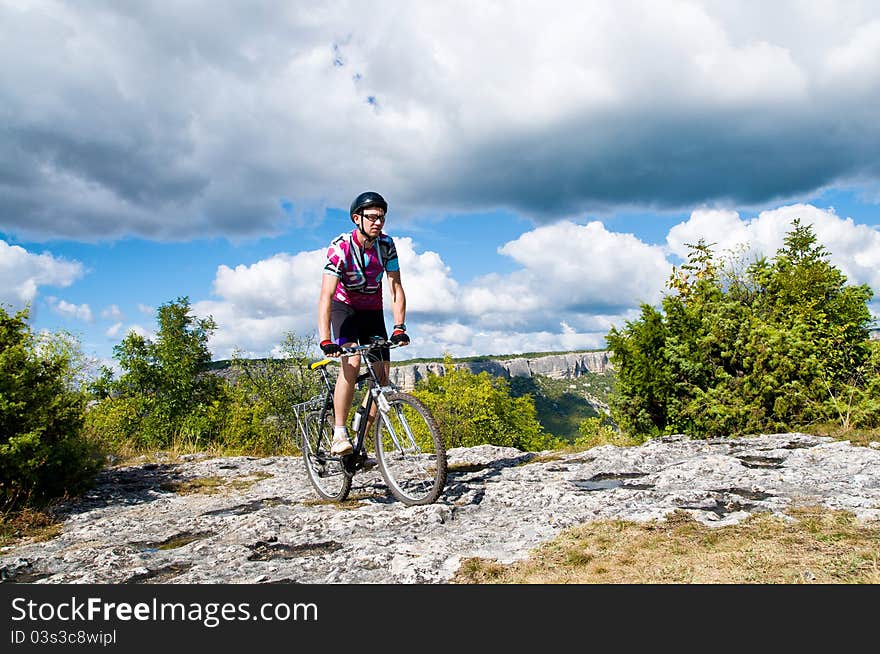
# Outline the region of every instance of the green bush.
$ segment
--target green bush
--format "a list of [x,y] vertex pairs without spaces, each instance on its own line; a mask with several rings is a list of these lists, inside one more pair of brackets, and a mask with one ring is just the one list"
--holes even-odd
[[319,376],[309,368],[309,354],[314,345],[314,340],[288,331],[279,347],[281,357],[277,359],[248,360],[236,355],[231,361],[231,370],[234,381],[227,389],[224,406],[226,413],[222,428],[221,439],[225,447],[252,452],[299,452],[299,440],[293,405],[307,400],[320,392],[321,388]]
[[86,414],[86,431],[118,451],[140,450],[169,447],[191,451],[213,449],[236,453],[257,455],[299,451],[293,405],[318,393],[318,378],[308,367],[308,355],[312,340],[288,332],[280,346],[282,358],[251,360],[235,355],[225,377],[216,371],[207,347],[208,338],[215,327],[212,318],[197,320],[190,315],[188,298],[183,297],[160,307],[158,314],[159,327],[154,341],[130,332],[113,350],[123,372],[117,380],[108,368],[90,387],[98,399]]
[[145,417],[149,415],[147,398],[135,396],[108,397],[93,404],[86,410],[84,429],[89,436],[112,449],[117,449],[127,445],[135,448],[145,445],[142,438],[142,428]]
[[592,416],[584,419],[579,426],[579,436],[574,440],[573,445],[580,448],[589,448],[601,445],[628,446],[637,445],[643,443],[645,439],[636,435],[630,435],[617,429],[607,418]]
[[72,341],[61,334],[34,335],[27,321],[29,315],[27,309],[11,315],[0,305],[0,500],[4,505],[14,507],[28,502],[41,503],[64,494],[77,492],[87,485],[100,466],[97,454],[83,436],[82,428],[86,394],[76,385],[77,365],[81,355],[76,351]]
[[829,390],[829,398],[827,402],[827,413],[835,417],[839,426],[845,430],[853,428],[880,428],[880,341],[872,341],[868,343],[869,355],[864,363],[853,371],[850,377],[840,384],[836,393]]
[[827,261],[828,253],[817,243],[811,227],[796,221],[773,260],[759,259],[745,267],[719,264],[710,246],[701,241],[692,249],[688,262],[672,275],[660,310],[644,305],[641,317],[621,329],[613,328],[607,338],[618,375],[616,392],[610,402],[615,421],[625,430],[650,437],[670,433],[686,433],[698,436],[719,436],[791,430],[834,420],[847,421],[851,427],[877,426],[877,350],[868,342],[870,287],[848,285],[844,274]]
[[455,368],[450,355],[444,359],[445,372],[443,376],[432,375],[418,382],[413,393],[430,409],[438,422],[447,448],[474,446],[484,444],[514,447],[524,450],[534,451],[551,448],[561,444],[552,436],[544,433],[537,416],[532,396],[511,397],[509,381],[483,372],[475,374],[464,368]]

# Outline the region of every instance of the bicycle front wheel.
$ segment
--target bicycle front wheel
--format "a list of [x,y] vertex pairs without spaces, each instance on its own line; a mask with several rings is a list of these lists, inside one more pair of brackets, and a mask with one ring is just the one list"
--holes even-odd
[[376,421],[375,444],[377,461],[382,475],[392,494],[407,505],[420,505],[432,503],[439,497],[446,483],[447,467],[445,447],[437,424],[430,412],[417,398],[405,393],[390,392],[384,394],[390,406],[387,412],[380,411]]
[[352,482],[351,476],[346,470],[340,457],[331,455],[330,451],[333,434],[333,428],[329,419],[321,420],[319,412],[311,412],[305,415],[304,424],[305,432],[303,436],[302,453],[308,476],[313,487],[321,498],[330,500],[343,501],[347,496],[350,490]]

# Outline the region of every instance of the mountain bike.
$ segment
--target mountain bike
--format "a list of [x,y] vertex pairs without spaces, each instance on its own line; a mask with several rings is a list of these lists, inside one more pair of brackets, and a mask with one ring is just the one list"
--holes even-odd
[[401,391],[394,385],[382,386],[372,364],[382,365],[377,350],[382,347],[394,348],[398,346],[377,337],[371,343],[343,348],[343,357],[363,355],[361,363],[367,370],[357,376],[358,389],[366,381],[366,390],[351,422],[354,435],[353,452],[342,456],[331,455],[334,423],[333,378],[327,368],[334,361],[328,358],[310,364],[310,368],[321,373],[323,391],[307,401],[293,406],[301,439],[303,459],[310,482],[319,496],[324,499],[342,501],[348,496],[354,475],[364,469],[369,459],[366,445],[368,428],[372,429],[376,461],[380,472],[393,496],[407,505],[423,505],[435,502],[443,491],[447,476],[446,451],[438,425],[428,408],[413,395]]

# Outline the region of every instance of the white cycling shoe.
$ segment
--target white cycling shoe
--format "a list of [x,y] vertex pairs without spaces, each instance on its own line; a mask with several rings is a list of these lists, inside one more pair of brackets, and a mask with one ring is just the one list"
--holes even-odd
[[341,434],[334,437],[331,447],[331,455],[338,456],[349,454],[353,451],[353,446],[347,437]]

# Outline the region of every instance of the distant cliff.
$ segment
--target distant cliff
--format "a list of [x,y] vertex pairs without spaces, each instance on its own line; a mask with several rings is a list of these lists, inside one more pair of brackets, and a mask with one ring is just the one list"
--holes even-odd
[[[509,379],[515,377],[529,377],[540,375],[554,379],[573,379],[589,373],[603,373],[614,369],[609,360],[611,351],[586,351],[573,353],[526,357],[495,359],[487,358],[474,361],[454,361],[455,368],[465,368],[476,374],[484,372]],[[403,362],[391,366],[390,377],[391,382],[405,390],[412,390],[417,382],[432,374],[442,376],[445,372],[442,361],[407,364]],[[209,371],[234,383],[237,375],[230,361],[222,360],[211,364]],[[260,360],[252,360],[259,364]]]
[[[585,352],[542,356],[531,358],[493,359],[468,362],[455,362],[454,367],[467,369],[475,374],[486,372],[492,375],[507,378],[540,375],[557,379],[572,379],[588,373],[603,373],[612,368],[609,360],[610,352],[606,351]],[[431,374],[441,376],[446,373],[442,362],[425,362],[392,366],[390,376],[392,383],[404,389],[412,389],[416,383]]]

